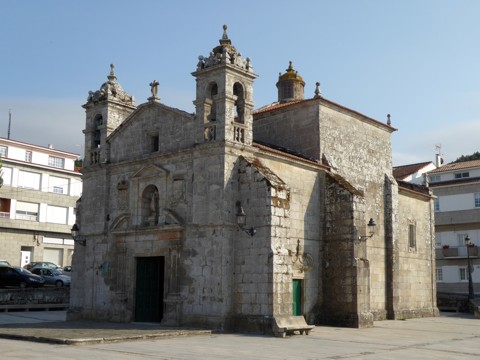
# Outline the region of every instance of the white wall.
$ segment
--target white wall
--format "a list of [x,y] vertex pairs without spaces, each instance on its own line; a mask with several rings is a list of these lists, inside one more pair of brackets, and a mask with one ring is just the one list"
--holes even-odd
[[439,212],[454,211],[468,210],[475,209],[475,193],[468,193],[466,194],[459,194],[455,195],[439,196],[439,200],[440,208]]
[[455,174],[468,172],[470,178],[475,177],[479,177],[480,175],[480,168],[476,168],[474,169],[465,169],[449,172],[436,174],[432,174],[432,176],[440,176],[440,181],[458,180],[455,178]]
[[[466,285],[468,282],[468,280],[464,280],[460,281],[460,270],[459,270],[461,266],[455,265],[450,266],[441,266],[442,270],[443,280],[440,282],[447,283],[453,283],[464,282]],[[480,283],[480,265],[472,265],[472,281],[475,283]],[[462,266],[465,268],[467,266]]]

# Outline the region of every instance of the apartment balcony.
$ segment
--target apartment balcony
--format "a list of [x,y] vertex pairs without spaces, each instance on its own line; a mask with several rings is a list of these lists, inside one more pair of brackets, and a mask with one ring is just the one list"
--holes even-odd
[[[443,248],[436,249],[436,259],[461,258],[466,258],[467,256],[467,248],[466,246],[456,247],[448,247],[444,246]],[[468,247],[468,255],[473,258],[479,257],[478,256],[478,247],[476,246],[470,246],[472,247]]]

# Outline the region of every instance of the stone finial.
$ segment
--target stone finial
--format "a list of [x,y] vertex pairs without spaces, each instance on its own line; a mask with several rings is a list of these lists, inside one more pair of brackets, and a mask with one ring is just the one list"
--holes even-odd
[[288,71],[293,71],[293,68],[292,61],[289,61],[289,67],[285,70]]
[[228,39],[227,31],[227,27],[228,28],[226,24],[224,24],[223,27],[223,32],[224,30],[223,34],[222,39]]
[[220,44],[223,45],[231,45],[231,41],[228,36],[227,31],[227,25],[223,25],[223,34],[221,39],[220,40]]
[[245,66],[245,67],[247,70],[251,70],[252,68],[251,60],[248,56],[246,59]]
[[314,98],[320,98],[321,96],[320,86],[320,82],[316,82],[315,94]]
[[391,115],[389,114],[387,114],[387,125],[391,126],[389,125],[391,125]]
[[114,66],[114,64],[110,64],[110,72],[108,76],[109,77],[107,77],[110,82],[115,82],[117,78],[115,75]]
[[161,99],[157,96],[158,92],[158,88],[159,82],[155,80],[149,84],[151,88],[151,90],[152,96],[147,100],[153,101],[157,101]]

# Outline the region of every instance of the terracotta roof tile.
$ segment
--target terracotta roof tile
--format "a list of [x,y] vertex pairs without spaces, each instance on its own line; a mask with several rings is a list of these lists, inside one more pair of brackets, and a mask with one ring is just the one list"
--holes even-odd
[[399,179],[402,180],[406,177],[415,173],[420,170],[424,167],[432,163],[432,162],[428,161],[430,162],[425,162],[419,163],[400,166],[394,167],[393,170],[393,175],[395,179]]
[[309,102],[316,101],[323,101],[358,115],[371,121],[381,125],[392,130],[392,131],[396,131],[397,129],[387,124],[374,119],[359,112],[334,102],[323,97],[314,98],[299,100],[295,100],[290,102],[282,103],[275,102],[275,103],[262,107],[255,111],[253,115],[261,114],[267,112],[274,110],[288,107],[296,104]]
[[429,174],[440,173],[444,172],[460,170],[477,167],[480,167],[480,160],[471,160],[473,161],[468,161],[456,163],[452,163],[448,164],[436,169],[429,172]]

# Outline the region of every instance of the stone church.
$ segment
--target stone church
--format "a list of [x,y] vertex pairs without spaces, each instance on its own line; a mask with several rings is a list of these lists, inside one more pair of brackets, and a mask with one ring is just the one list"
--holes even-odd
[[224,26],[223,36],[207,57],[200,56],[193,75],[196,80],[195,114],[191,114],[168,106],[158,97],[158,81],[150,83],[152,96],[138,107],[120,85],[112,65],[108,80],[96,91],[91,91],[86,102],[85,145],[82,198],[78,203],[71,297],[68,319],[98,319],[120,322],[159,322],[166,325],[207,327],[228,331],[271,331],[273,324],[282,317],[303,316],[308,323],[355,327],[371,327],[374,320],[437,316],[435,274],[433,198],[428,188],[396,181],[392,175],[391,135],[395,130],[388,119],[386,124],[322,97],[318,83],[310,98],[304,96],[305,82],[291,64],[277,79],[278,102],[255,110],[253,92],[255,77],[251,60],[242,56],[233,45]]

